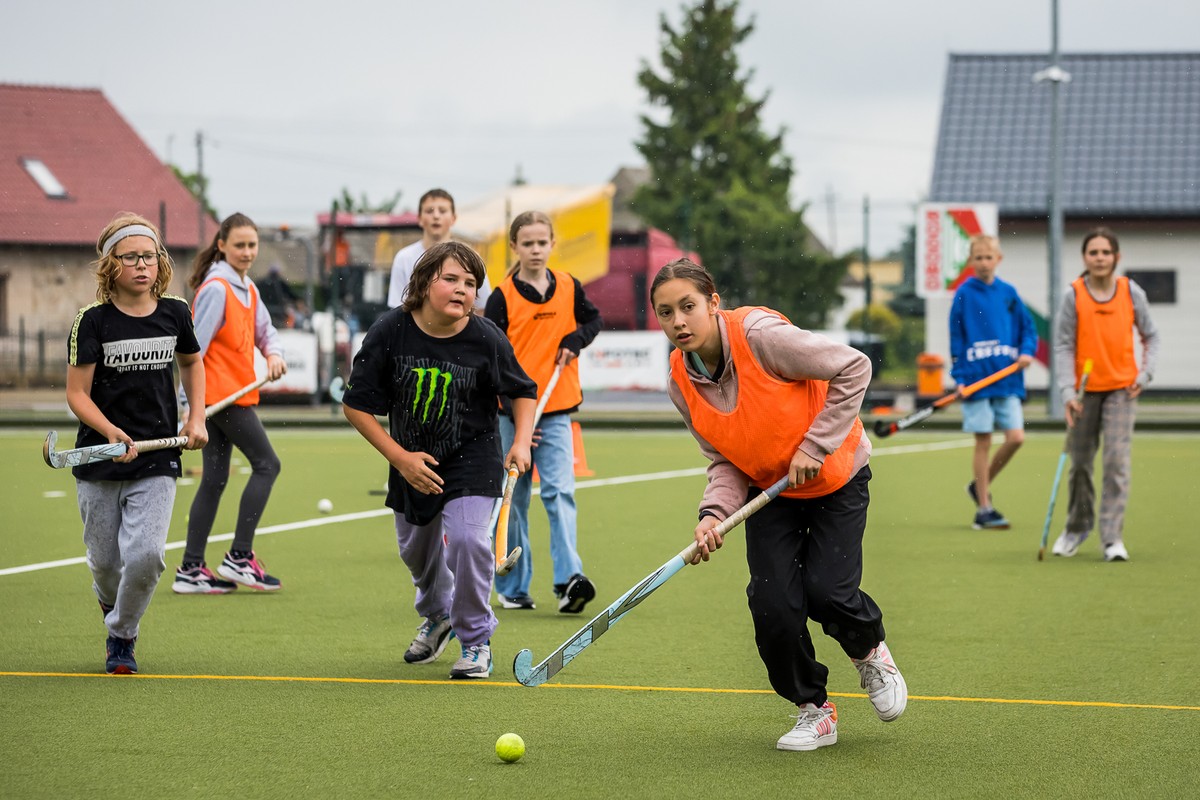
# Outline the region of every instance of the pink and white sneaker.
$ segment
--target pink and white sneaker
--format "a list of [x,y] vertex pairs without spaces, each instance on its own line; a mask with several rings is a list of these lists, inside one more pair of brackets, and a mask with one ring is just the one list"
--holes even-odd
[[835,744],[837,740],[837,714],[835,705],[827,701],[820,707],[810,703],[798,706],[797,722],[794,727],[777,741],[777,749],[789,751],[808,751]]
[[890,722],[899,717],[905,710],[908,696],[906,683],[895,664],[888,648],[883,641],[863,659],[851,659],[860,676],[860,686],[866,690],[880,720]]
[[252,550],[247,558],[235,558],[231,553],[227,553],[217,571],[223,577],[242,585],[261,591],[275,591],[281,588],[280,580],[266,573],[264,564],[258,560],[255,554]]

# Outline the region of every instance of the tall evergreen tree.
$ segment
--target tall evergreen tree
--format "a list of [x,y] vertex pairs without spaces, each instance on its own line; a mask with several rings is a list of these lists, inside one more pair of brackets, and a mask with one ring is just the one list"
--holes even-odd
[[736,48],[754,31],[753,22],[737,23],[738,1],[704,0],[683,8],[683,21],[678,31],[660,16],[662,73],[644,62],[637,78],[653,108],[666,110],[665,121],[642,114],[643,136],[637,144],[653,175],[634,197],[633,207],[648,223],[672,234],[684,248],[697,250],[730,305],[748,302],[769,303],[803,326],[821,326],[827,310],[841,301],[836,288],[845,273],[846,261],[810,252],[801,211],[791,208],[789,194],[793,170],[791,159],[783,152],[783,130],[773,135],[764,131],[761,116],[768,94],[755,100],[747,90],[754,72],[741,73]]

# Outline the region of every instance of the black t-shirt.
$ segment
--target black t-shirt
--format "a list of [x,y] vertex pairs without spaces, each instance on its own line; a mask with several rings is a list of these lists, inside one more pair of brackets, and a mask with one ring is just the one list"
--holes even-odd
[[407,451],[428,453],[440,463],[433,469],[443,480],[442,495],[425,495],[413,489],[393,466],[389,468],[387,506],[402,513],[411,524],[427,525],[449,500],[463,496],[500,497],[503,462],[497,425],[498,397],[536,398],[536,385],[519,366],[510,342],[494,323],[473,315],[462,332],[447,338],[430,337],[421,330],[410,314],[397,308],[386,313],[371,326],[355,359],[343,403],[359,411],[389,418],[390,436]]
[[[96,303],[79,311],[68,341],[68,363],[72,366],[95,364],[90,397],[112,423],[126,432],[134,441],[170,437],[178,435],[178,415],[173,369],[176,353],[191,354],[200,352],[187,303],[181,297],[163,296],[150,316],[140,317],[129,316],[110,303]],[[180,452],[179,448],[142,453],[130,463],[101,462],[72,468],[77,479],[125,481],[156,475],[180,476]],[[76,447],[106,444],[108,439],[81,422],[76,439]]]

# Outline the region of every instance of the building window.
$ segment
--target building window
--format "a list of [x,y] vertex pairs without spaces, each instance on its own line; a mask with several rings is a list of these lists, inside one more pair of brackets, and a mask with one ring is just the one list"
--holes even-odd
[[1153,304],[1176,304],[1176,269],[1138,269],[1136,270],[1126,270],[1126,275],[1140,286],[1146,293],[1148,301]]
[[58,199],[67,197],[67,191],[50,170],[41,160],[33,158],[21,158],[22,164],[26,171],[48,197]]

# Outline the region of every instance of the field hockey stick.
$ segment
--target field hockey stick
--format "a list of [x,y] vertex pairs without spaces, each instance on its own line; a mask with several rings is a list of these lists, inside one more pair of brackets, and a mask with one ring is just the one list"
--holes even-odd
[[[694,539],[686,548],[630,589],[578,631],[536,667],[532,666],[532,652],[523,648],[515,657],[513,667],[515,677],[521,684],[531,687],[543,684],[560,671],[613,625],[636,607],[692,560],[699,551],[699,544]],[[723,536],[780,494],[788,486],[789,478],[785,476],[744,505],[728,518],[711,530],[715,533]]]
[[[45,462],[53,468],[73,467],[118,458],[126,454],[127,448],[124,443],[107,443],[58,452],[53,448],[57,442],[57,432],[51,430],[44,441],[42,451]],[[134,446],[140,453],[185,446],[188,440],[186,435],[134,442]],[[226,408],[244,395],[266,383],[269,378],[263,378],[249,384],[211,406],[206,407],[205,414],[206,419]]]
[[337,376],[332,379],[328,388],[328,393],[332,401],[341,405],[346,389],[345,382],[341,376]]
[[[46,464],[52,468],[59,469],[115,459],[125,455],[129,448],[123,443],[108,443],[83,447],[62,451],[56,451],[57,431],[50,431],[44,441],[42,452]],[[133,445],[140,453],[185,446],[188,440],[187,436],[177,436],[134,442]]]
[[[1050,496],[1039,549],[1037,559],[1043,562],[1050,530],[1058,491],[1061,479],[1070,450],[1071,439],[1073,428],[1068,428],[1066,435],[1063,449],[1058,461]],[[1076,394],[1076,399],[1082,401],[1093,364],[1092,359],[1086,359],[1079,388]]]
[[508,523],[513,492],[520,472],[514,465],[508,469],[496,525],[495,544],[496,567],[495,571],[497,575],[506,575],[512,568],[522,553],[522,548],[517,546],[510,554],[507,550],[507,541]]
[[[505,550],[500,547],[499,530],[499,516],[504,505],[503,501],[501,504],[495,507],[489,521],[488,530],[495,532],[497,546],[496,550],[497,562],[497,572],[502,575],[507,573],[515,562],[515,557],[504,571],[500,573],[500,568],[509,558],[502,558],[500,554]],[[536,430],[537,425],[543,413],[549,398],[559,379],[563,365],[558,364],[552,374],[542,395],[537,404],[531,429]],[[507,545],[507,528],[504,533],[505,539],[504,544]],[[520,550],[518,546],[514,551],[519,558]],[[511,497],[511,491],[506,487],[506,493]]]
[[875,420],[874,431],[877,436],[884,438],[922,422],[938,410],[959,399],[965,399],[980,390],[1012,374],[1021,368],[1020,362],[1015,362],[1000,370],[965,387],[942,396],[925,407],[896,421]]
[[211,405],[206,407],[205,412],[206,419],[210,418],[231,405],[239,399],[249,393],[259,388],[271,380],[268,376],[254,381],[231,394],[227,397]]

